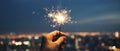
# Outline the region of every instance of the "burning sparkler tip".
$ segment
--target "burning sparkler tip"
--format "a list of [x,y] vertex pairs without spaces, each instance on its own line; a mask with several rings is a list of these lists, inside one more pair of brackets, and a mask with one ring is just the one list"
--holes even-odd
[[70,17],[68,13],[70,12],[70,10],[68,11],[64,9],[60,10],[50,10],[52,11],[48,13],[48,17],[52,18],[54,20],[51,20],[59,25],[63,25],[65,23],[69,22],[71,18]]

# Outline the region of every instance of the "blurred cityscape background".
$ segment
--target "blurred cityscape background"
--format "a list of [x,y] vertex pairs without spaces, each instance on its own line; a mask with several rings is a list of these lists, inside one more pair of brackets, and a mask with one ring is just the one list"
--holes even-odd
[[[65,46],[63,50],[64,51],[120,51],[120,37],[119,32],[65,32],[67,33],[67,37]],[[10,32],[12,33],[0,34],[0,51],[40,51],[41,42],[41,38],[43,34],[47,34],[47,32],[41,33],[18,33]]]
[[[41,42],[41,38],[43,34],[47,34],[49,32],[53,30],[57,30],[58,27],[52,27],[50,26],[54,23],[49,19],[48,20],[47,11],[44,10],[47,9],[56,9],[60,7],[62,8],[60,9],[65,9],[70,11],[69,15],[71,18],[72,22],[69,23],[62,26],[62,31],[64,31],[67,33],[67,37],[65,46],[63,50],[64,51],[120,51],[120,0],[0,0],[0,51],[40,51]],[[25,33],[26,32],[32,32],[32,33]],[[20,32],[25,32],[23,33],[18,33]],[[34,33],[33,33],[34,32],[36,32],[38,33]],[[37,32],[41,32],[39,33]]]

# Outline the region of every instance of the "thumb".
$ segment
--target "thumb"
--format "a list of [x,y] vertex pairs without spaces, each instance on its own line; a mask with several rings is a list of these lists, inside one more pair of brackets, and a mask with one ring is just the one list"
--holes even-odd
[[63,43],[65,41],[66,37],[67,36],[61,36],[54,42],[57,43],[59,45]]

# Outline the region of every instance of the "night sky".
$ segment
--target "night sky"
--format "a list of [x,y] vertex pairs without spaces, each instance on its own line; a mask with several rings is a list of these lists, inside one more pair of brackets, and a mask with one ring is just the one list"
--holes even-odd
[[51,23],[47,22],[49,21],[44,19],[48,18],[44,16],[47,15],[45,10],[44,9],[44,8],[59,7],[67,9],[72,11],[71,12],[70,15],[72,19],[72,21],[76,21],[77,23],[66,24],[62,26],[62,31],[68,31],[72,32],[77,31],[120,31],[120,0],[0,0],[0,32],[31,32],[45,32],[52,31],[57,29],[57,27],[55,28],[50,27]]

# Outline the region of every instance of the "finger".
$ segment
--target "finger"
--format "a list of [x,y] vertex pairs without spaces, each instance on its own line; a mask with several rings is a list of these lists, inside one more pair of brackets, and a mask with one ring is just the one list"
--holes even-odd
[[66,33],[62,32],[60,32],[60,36],[67,36]]
[[42,36],[46,38],[45,39],[50,41],[54,38],[52,37],[57,35],[59,31],[55,30],[55,31],[48,33],[50,34],[45,34]]
[[62,36],[66,36],[66,34],[62,32],[58,32],[60,33],[54,36],[53,37],[52,41],[55,42],[58,38]]
[[66,37],[67,36],[62,36],[58,38],[55,42],[56,43],[59,45],[63,43],[65,41]]
[[52,38],[58,35],[59,35],[59,31],[56,30],[54,31],[50,33],[49,32],[49,36],[53,37]]
[[66,36],[66,34],[62,32],[56,31],[58,30],[56,30],[52,32],[48,35],[52,37],[50,38],[53,38],[57,36]]

